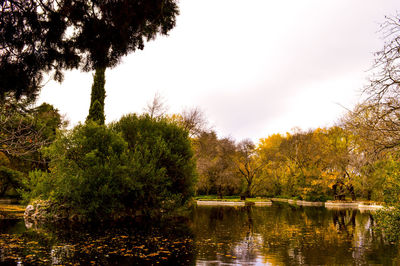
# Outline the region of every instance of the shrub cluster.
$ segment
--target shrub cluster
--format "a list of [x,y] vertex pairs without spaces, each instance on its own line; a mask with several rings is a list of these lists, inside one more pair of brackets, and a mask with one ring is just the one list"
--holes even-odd
[[79,125],[70,131],[60,132],[52,145],[44,150],[45,155],[51,159],[49,172],[36,171],[31,173],[29,178],[25,179],[25,186],[30,189],[24,192],[24,197],[29,200],[40,198],[49,199],[59,205],[72,210],[73,213],[92,219],[99,217],[111,217],[116,215],[140,212],[152,216],[170,212],[186,205],[193,194],[193,184],[195,176],[195,164],[187,132],[178,126],[163,119],[154,120],[147,116],[128,115],[110,126],[101,125],[90,121],[83,125]]

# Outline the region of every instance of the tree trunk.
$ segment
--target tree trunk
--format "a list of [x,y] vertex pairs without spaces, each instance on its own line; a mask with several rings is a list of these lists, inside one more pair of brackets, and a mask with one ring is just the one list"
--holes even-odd
[[337,200],[338,199],[337,190],[337,184],[334,184],[332,187],[334,200]]
[[218,186],[217,192],[219,200],[220,199],[224,198],[223,197],[222,189],[221,186]]
[[87,117],[87,121],[89,120],[97,122],[99,124],[103,125],[105,122],[104,106],[105,98],[105,72],[106,68],[97,68],[93,77],[93,82],[91,94],[91,101],[89,110],[89,114]]
[[248,182],[247,185],[247,187],[245,192],[245,196],[249,198],[252,196],[251,193],[250,189],[251,187],[252,182]]
[[356,197],[353,185],[349,185],[348,187],[352,200],[352,201],[356,201]]
[[367,200],[370,201],[372,197],[372,190],[368,190],[367,193]]

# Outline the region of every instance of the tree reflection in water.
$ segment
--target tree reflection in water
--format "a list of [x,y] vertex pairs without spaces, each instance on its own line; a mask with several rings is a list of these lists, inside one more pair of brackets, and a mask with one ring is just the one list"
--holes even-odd
[[355,264],[359,265],[376,264],[390,265],[398,264],[399,253],[398,246],[386,242],[380,233],[373,230],[374,221],[370,213],[350,209],[340,210],[329,210],[322,207],[302,207],[285,204],[275,204],[267,207],[236,207],[198,206],[189,221],[160,224],[155,221],[152,226],[148,221],[141,227],[136,224],[111,225],[93,229],[73,228],[59,226],[49,227],[31,225],[31,230],[26,228],[23,220],[0,220],[0,264],[11,265],[21,262],[27,265],[34,264],[75,264],[88,265],[92,264],[105,265],[115,264],[122,265],[183,265],[238,264],[309,265]]
[[196,237],[198,262],[215,261],[226,263],[237,263],[242,264],[249,263],[296,264],[392,264],[399,256],[396,246],[384,242],[382,236],[374,232],[373,227],[374,222],[370,213],[361,213],[357,210],[346,209],[342,210],[329,210],[322,207],[301,207],[282,204],[269,207],[220,207],[202,206],[197,208],[194,229],[194,233]]
[[336,227],[339,232],[345,232],[350,235],[352,235],[356,226],[356,218],[357,210],[353,209],[340,209],[338,210],[332,210],[332,215],[333,223]]

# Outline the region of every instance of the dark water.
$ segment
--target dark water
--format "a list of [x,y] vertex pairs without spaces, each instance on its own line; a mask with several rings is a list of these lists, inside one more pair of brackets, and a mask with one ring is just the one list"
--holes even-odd
[[164,224],[155,224],[151,221],[146,221],[140,225],[136,224],[90,228],[39,227],[27,229],[23,219],[0,219],[0,265],[32,264],[63,265],[73,264],[88,265],[339,265],[368,265],[372,264],[391,265],[399,265],[399,245],[388,242],[378,233],[373,230],[373,216],[368,212],[361,213],[356,210],[329,210],[322,207],[296,207],[285,204],[264,207],[226,207],[200,206],[196,208],[189,220]]

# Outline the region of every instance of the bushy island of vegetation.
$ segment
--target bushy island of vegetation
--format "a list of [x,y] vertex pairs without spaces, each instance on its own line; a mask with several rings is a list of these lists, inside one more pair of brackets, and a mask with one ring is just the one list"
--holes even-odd
[[196,175],[193,154],[187,132],[179,126],[164,119],[153,119],[147,115],[140,116],[132,115],[123,116],[119,121],[106,126],[90,120],[83,125],[79,125],[70,131],[60,131],[52,144],[43,150],[44,156],[49,159],[49,171],[36,170],[30,173],[28,177],[23,179],[23,184],[25,188],[22,192],[23,198],[29,202],[34,202],[32,207],[26,211],[32,215],[40,209],[40,213],[36,213],[35,218],[47,220],[67,219],[81,221],[116,219],[141,215],[152,217],[158,217],[163,214],[176,214],[187,206],[194,192],[193,187]]

